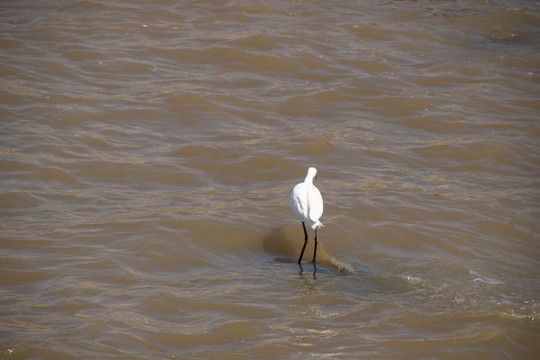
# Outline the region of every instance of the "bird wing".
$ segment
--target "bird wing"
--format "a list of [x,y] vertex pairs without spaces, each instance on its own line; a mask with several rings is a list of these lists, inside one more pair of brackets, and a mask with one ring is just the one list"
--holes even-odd
[[308,191],[309,215],[310,220],[314,223],[318,223],[320,218],[323,213],[323,200],[320,192],[315,186],[311,186]]
[[291,193],[290,202],[290,206],[292,211],[300,220],[305,221],[308,215],[308,205],[306,193],[306,188],[304,183],[298,183],[293,189]]

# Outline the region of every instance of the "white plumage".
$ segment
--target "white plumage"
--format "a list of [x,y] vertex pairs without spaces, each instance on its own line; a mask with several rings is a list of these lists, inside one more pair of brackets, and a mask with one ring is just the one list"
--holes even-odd
[[308,237],[305,225],[306,224],[315,230],[315,244],[313,262],[315,262],[316,256],[318,238],[317,233],[318,228],[324,226],[319,220],[323,213],[323,201],[320,191],[313,185],[313,181],[316,177],[317,171],[314,167],[309,167],[305,180],[294,187],[291,193],[290,202],[291,211],[301,220],[303,226],[305,238],[303,247],[298,262],[301,263],[303,255],[308,239]]

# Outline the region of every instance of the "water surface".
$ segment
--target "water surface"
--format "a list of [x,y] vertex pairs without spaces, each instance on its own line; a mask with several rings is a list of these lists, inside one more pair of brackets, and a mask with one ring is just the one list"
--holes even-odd
[[[531,1],[206,1],[69,1],[5,1],[1,3],[0,64],[0,353],[2,358],[202,359],[420,359],[532,359],[539,355],[540,248],[539,223],[540,5]],[[295,262],[303,242],[302,227],[287,208],[291,188],[304,178],[309,166],[318,167],[318,185],[325,201],[317,268],[305,261],[302,271]]]

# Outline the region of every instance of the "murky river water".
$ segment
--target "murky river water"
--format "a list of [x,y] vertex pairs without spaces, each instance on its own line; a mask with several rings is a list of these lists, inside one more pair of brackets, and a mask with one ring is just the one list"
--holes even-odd
[[[540,4],[535,1],[321,1],[12,1],[0,2],[0,129],[0,357],[8,359],[457,359],[533,359],[539,355],[540,253]],[[318,186],[325,201],[317,269],[307,260],[302,271],[295,262],[304,241],[301,223],[293,218],[287,202],[292,187],[303,179],[309,166],[318,167]]]

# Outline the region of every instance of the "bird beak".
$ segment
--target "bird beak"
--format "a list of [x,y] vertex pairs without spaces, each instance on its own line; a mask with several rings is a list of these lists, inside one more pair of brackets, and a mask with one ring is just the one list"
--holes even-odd
[[315,177],[316,182],[318,179],[317,178],[317,174]]

